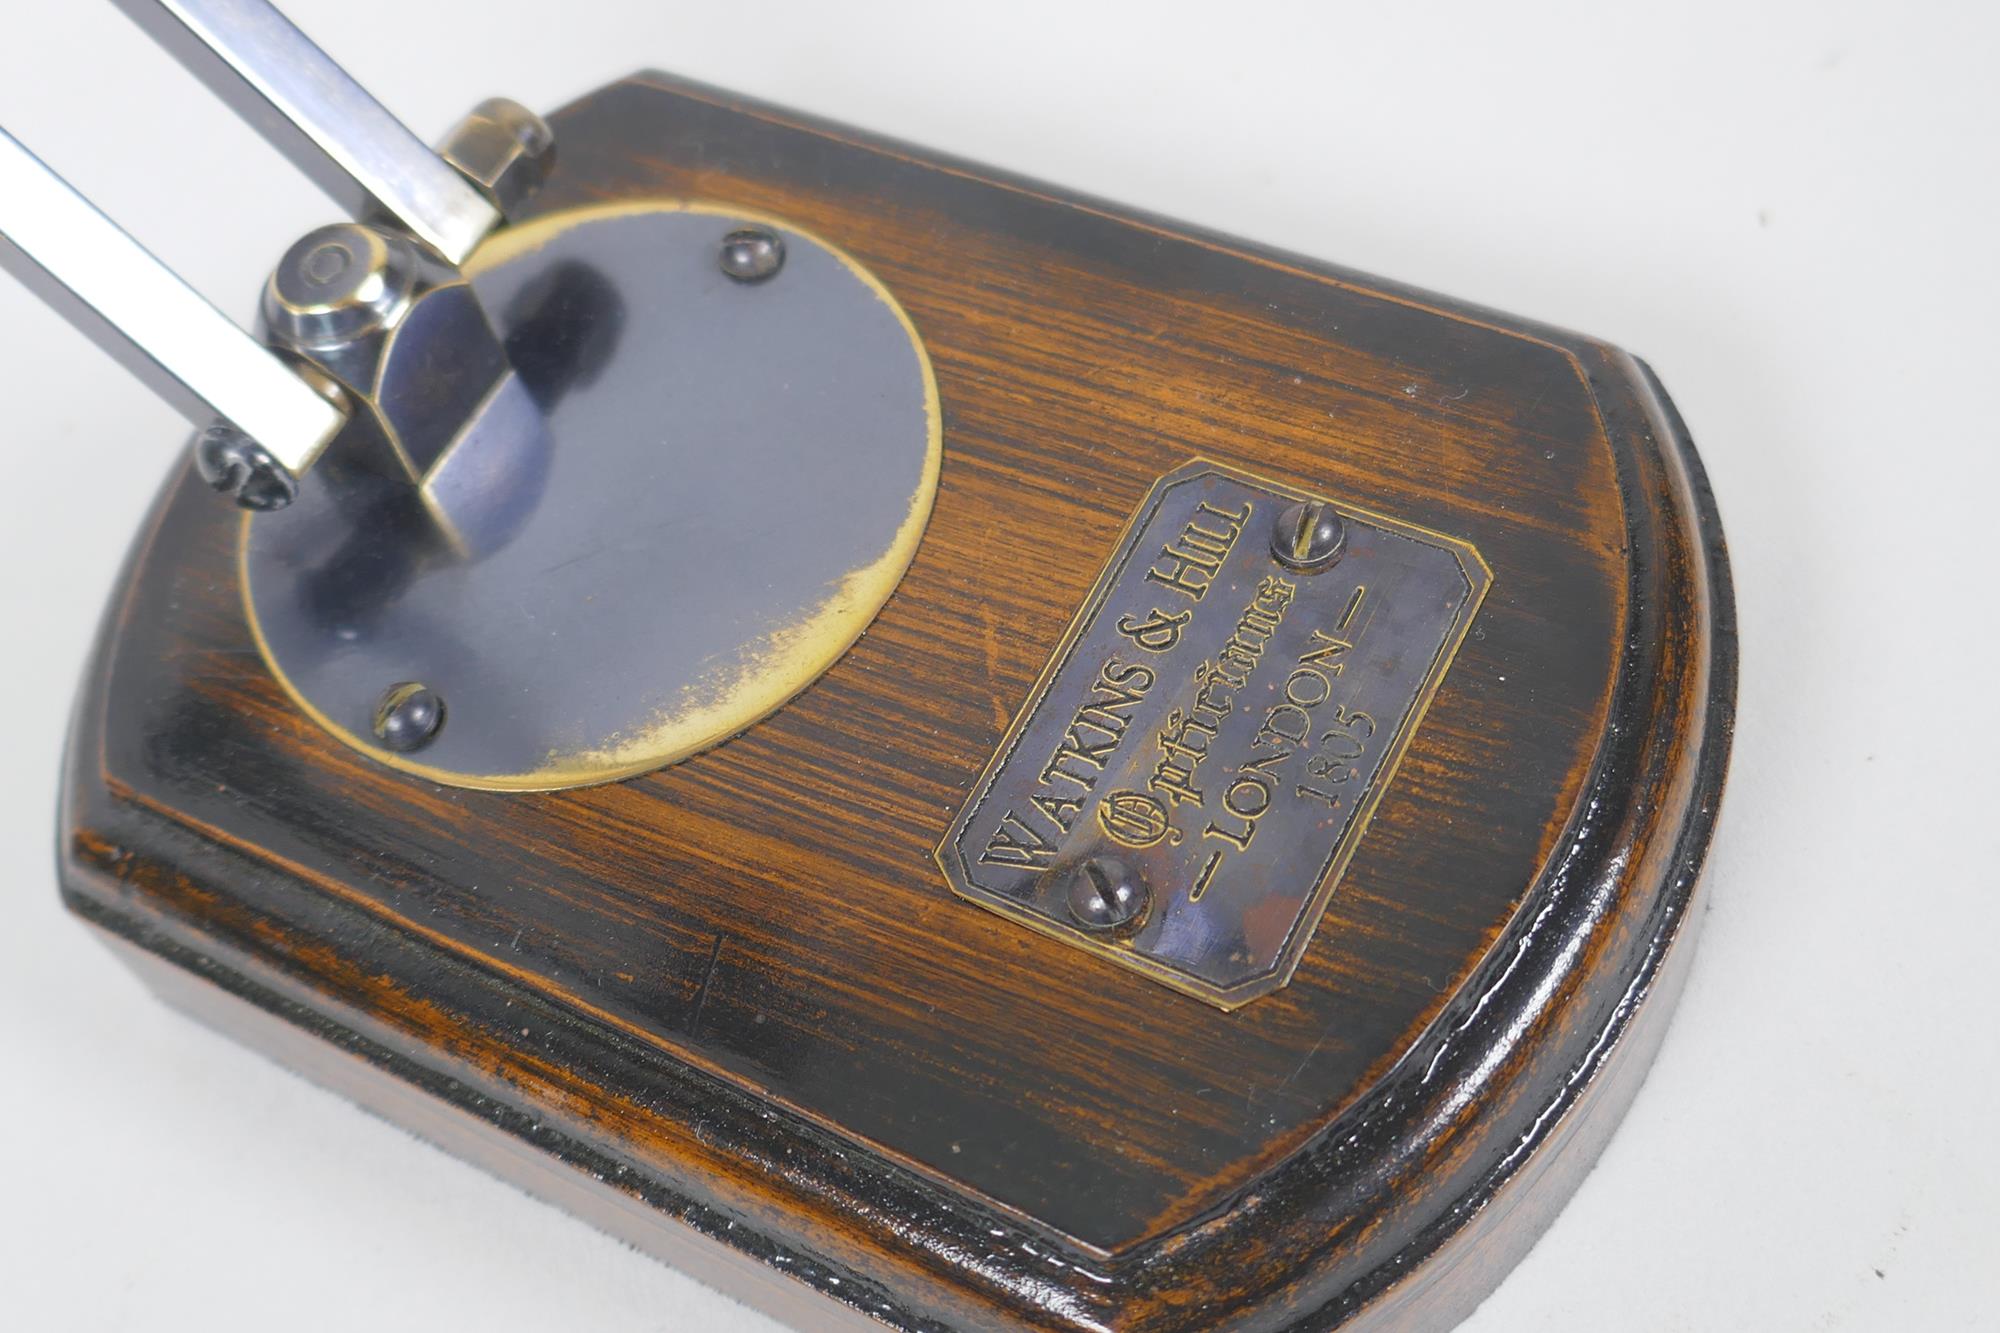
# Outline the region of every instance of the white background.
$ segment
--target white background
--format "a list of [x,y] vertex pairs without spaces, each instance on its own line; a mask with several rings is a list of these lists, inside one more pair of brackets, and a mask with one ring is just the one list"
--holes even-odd
[[[1732,548],[1743,625],[1741,725],[1703,939],[1681,1011],[1649,1082],[1599,1167],[1547,1236],[1469,1325],[1472,1330],[2000,1328],[1994,959],[2000,940],[1994,561],[2000,132],[2000,7],[1989,3],[1257,4],[908,3],[295,0],[294,17],[427,138],[491,92],[548,107],[651,64],[1111,198],[1603,336],[1649,357],[1678,401],[1714,477]],[[59,911],[50,861],[64,714],[117,562],[185,434],[182,424],[52,315],[0,279],[0,613],[6,625],[0,843],[9,881],[0,944],[0,1322],[21,1329],[765,1329],[761,1319],[167,1012]],[[0,120],[231,312],[246,318],[267,266],[329,208],[106,4],[15,3],[0,14]]]

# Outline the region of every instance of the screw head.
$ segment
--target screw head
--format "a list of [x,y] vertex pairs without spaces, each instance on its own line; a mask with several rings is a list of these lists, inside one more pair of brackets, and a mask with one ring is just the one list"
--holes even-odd
[[754,227],[734,230],[724,237],[719,257],[721,270],[731,278],[746,283],[763,281],[778,272],[784,262],[785,250],[782,238],[770,231]]
[[1317,572],[1330,566],[1338,559],[1344,548],[1346,532],[1345,524],[1338,512],[1325,502],[1314,500],[1293,504],[1279,514],[1272,533],[1271,548],[1276,559],[1289,568],[1302,572]]
[[1092,856],[1080,864],[1070,875],[1066,896],[1068,910],[1077,924],[1090,931],[1109,932],[1131,925],[1143,915],[1151,895],[1143,880],[1132,867],[1118,857]]
[[444,702],[437,693],[419,682],[402,682],[388,688],[378,703],[373,716],[373,732],[384,747],[399,753],[407,753],[421,748],[434,738],[444,723]]
[[195,447],[196,470],[215,491],[232,495],[241,508],[264,513],[283,508],[296,498],[298,483],[290,471],[260,444],[232,426],[214,425],[203,432]]

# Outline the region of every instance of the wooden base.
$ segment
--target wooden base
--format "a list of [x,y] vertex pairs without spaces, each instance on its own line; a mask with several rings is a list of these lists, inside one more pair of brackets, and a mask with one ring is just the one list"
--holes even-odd
[[[64,895],[173,1002],[635,1243],[809,1328],[871,1318],[902,1328],[1208,1329],[1439,1326],[1468,1312],[1529,1246],[1593,1160],[1644,1073],[1684,970],[1697,875],[1720,797],[1736,678],[1733,611],[1715,509],[1678,419],[1641,365],[1604,345],[1073,198],[654,75],[600,92],[555,117],[563,163],[539,207],[666,197],[717,201],[798,222],[859,258],[895,292],[927,344],[944,409],[944,463],[933,520],[907,578],[861,643],[786,708],[729,744],[613,787],[527,795],[445,789],[373,764],[303,718],[264,669],[244,623],[231,517],[186,477],[169,487],[133,555],[79,703],[62,818]],[[1493,568],[1493,586],[1288,986],[1227,1013],[954,898],[931,855],[1147,489],[1197,455],[1470,540]]]

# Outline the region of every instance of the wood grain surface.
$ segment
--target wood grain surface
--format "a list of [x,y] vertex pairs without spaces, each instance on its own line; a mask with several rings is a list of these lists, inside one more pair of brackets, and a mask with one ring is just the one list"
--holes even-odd
[[[138,949],[171,997],[654,1250],[725,1255],[724,1271],[783,1273],[782,1289],[907,1328],[1320,1328],[1354,1318],[1435,1323],[1467,1311],[1538,1234],[1615,1124],[1665,1020],[1727,753],[1735,670],[1732,609],[1715,510],[1677,417],[1640,363],[1602,344],[1093,203],[679,82],[644,75],[559,113],[560,168],[536,208],[655,196],[725,202],[804,225],[870,266],[909,311],[934,361],[945,418],[944,465],[932,523],[905,581],[860,644],[788,707],[722,748],[613,787],[528,795],[449,790],[389,771],[322,734],[277,688],[245,630],[230,512],[178,475],[136,547],[78,709],[63,818],[65,895],[77,912]],[[1160,475],[1201,455],[1473,541],[1494,570],[1494,585],[1288,988],[1226,1014],[953,898],[931,854],[1140,499]]]

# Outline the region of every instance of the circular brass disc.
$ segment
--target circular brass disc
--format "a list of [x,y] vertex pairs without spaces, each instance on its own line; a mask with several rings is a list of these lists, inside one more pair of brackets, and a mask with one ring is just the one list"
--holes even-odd
[[[907,571],[931,509],[940,465],[941,420],[931,365],[909,317],[873,276],[838,248],[786,223],[702,204],[650,203],[562,211],[495,235],[466,269],[550,428],[542,455],[496,479],[519,519],[501,541],[475,556],[438,540],[408,486],[309,473],[290,509],[246,518],[240,552],[249,620],[269,666],[300,707],[341,740],[392,766],[448,785],[520,791],[608,782],[671,763],[745,730],[813,682],[860,636]],[[444,723],[424,749],[401,755],[375,741],[372,718],[385,692],[410,681],[429,686],[444,702]],[[734,280],[717,263],[724,236],[749,225],[778,233],[787,251],[782,269],[759,282]]]

